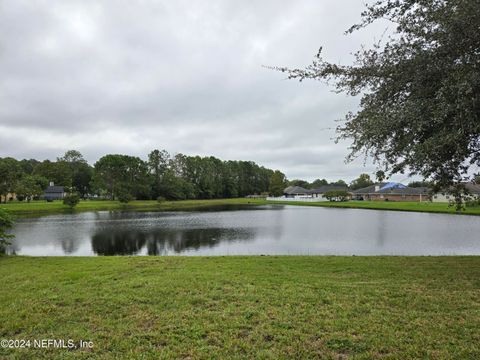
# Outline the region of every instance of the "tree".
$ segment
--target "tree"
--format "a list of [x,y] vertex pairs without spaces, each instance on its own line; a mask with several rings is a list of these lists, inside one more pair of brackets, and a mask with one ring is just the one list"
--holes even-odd
[[311,188],[313,189],[318,188],[322,186],[328,185],[328,181],[325,179],[315,179],[311,184]]
[[480,7],[477,0],[378,0],[365,9],[360,23],[351,27],[346,33],[351,33],[381,19],[389,19],[396,27],[394,35],[370,48],[363,48],[355,54],[356,60],[353,65],[339,65],[323,60],[321,48],[312,64],[304,69],[275,68],[289,74],[289,78],[333,81],[337,90],[353,96],[361,95],[359,111],[347,114],[343,125],[338,126],[338,139],[353,139],[349,161],[360,154],[373,157],[374,161],[392,174],[408,172],[412,175],[417,174],[435,181],[437,187],[447,188],[467,178],[469,169],[480,164],[480,32],[478,28],[480,21]]
[[71,184],[73,189],[72,190],[76,192],[84,199],[91,191],[91,182],[93,173],[93,169],[91,167],[83,157],[83,156],[79,151],[75,150],[68,150],[63,157],[57,158],[57,162],[65,164],[69,169],[70,173],[69,175]]
[[164,175],[167,170],[170,159],[169,153],[165,150],[153,150],[148,156],[148,163],[147,161],[149,171],[153,178],[152,185],[152,194],[154,198],[163,195],[161,192],[162,182]]
[[117,197],[122,197],[122,199],[149,197],[149,184],[147,164],[139,158],[126,155],[109,154],[102,157],[95,164],[93,181],[97,189],[105,191],[113,201]]
[[131,190],[127,184],[123,183],[118,186],[117,185],[116,194],[117,198],[120,203],[126,204],[134,199],[131,193]]
[[428,181],[413,181],[408,184],[408,187],[416,188],[421,187],[432,187],[432,183]]
[[30,160],[24,159],[22,160],[20,160],[19,163],[22,172],[29,175],[33,174],[34,169],[40,162],[34,159],[28,159]]
[[55,185],[67,187],[72,187],[72,181],[71,172],[67,163],[62,161],[53,162],[49,160],[45,160],[37,165],[34,169],[33,174],[46,178],[50,182],[54,182]]
[[365,174],[362,174],[356,179],[351,182],[350,187],[353,190],[355,190],[370,186],[374,184],[369,175],[364,173]]
[[289,187],[290,186],[298,186],[309,190],[310,186],[309,182],[304,180],[299,179],[295,179],[288,182]]
[[172,157],[164,150],[154,150],[149,154],[148,163],[137,157],[109,154],[99,159],[92,168],[77,150],[69,150],[55,162],[48,160],[41,162],[34,160],[23,160],[19,162],[11,158],[0,159],[0,195],[16,192],[19,198],[30,199],[42,193],[50,181],[67,188],[66,192],[78,194],[82,198],[94,192],[112,199],[122,199],[128,201],[132,199],[148,199],[162,197],[171,200],[201,198],[227,198],[264,193],[268,191],[273,170],[262,167],[251,161],[223,161],[214,157],[187,156],[179,153]]
[[93,182],[98,190],[104,190],[109,196],[113,201],[118,193],[119,182],[120,184],[124,175],[124,155],[105,155],[96,162],[94,166],[94,173]]
[[93,175],[93,168],[86,163],[79,163],[75,165],[75,167],[72,176],[72,186],[74,191],[78,192],[81,198],[86,198],[87,195],[91,193],[91,182]]
[[48,184],[48,180],[46,178],[36,175],[24,175],[17,183],[15,190],[18,199],[20,200],[25,199],[29,202],[35,197],[42,195]]
[[79,151],[75,150],[69,150],[67,151],[66,151],[63,157],[57,158],[58,163],[59,162],[65,162],[69,164],[82,163],[86,163],[85,159],[84,159],[82,154]]
[[12,158],[8,157],[6,158],[0,159],[0,194],[4,199],[5,204],[7,201],[8,194],[13,194],[17,185],[18,181],[22,174],[18,161]]
[[76,193],[70,193],[66,195],[63,200],[63,204],[69,206],[71,210],[72,209],[80,202],[80,196]]
[[375,175],[376,177],[377,182],[383,182],[384,179],[385,181],[386,176],[385,172],[382,170],[378,170]]
[[340,202],[346,201],[349,197],[349,192],[345,190],[332,190],[324,193],[323,196],[329,200],[330,201],[342,201]]
[[480,186],[480,174],[475,174],[474,177],[474,181],[472,181],[476,184],[479,184]]
[[159,190],[162,197],[169,200],[181,200],[186,199],[191,197],[193,190],[190,184],[181,177],[177,177],[172,169],[167,169],[164,174]]
[[269,193],[274,196],[280,196],[282,195],[285,188],[286,188],[287,182],[286,178],[284,174],[278,170],[275,170],[271,177],[270,178],[269,189]]
[[345,181],[340,179],[341,180],[335,181],[337,182],[333,182],[329,185],[343,186],[347,187],[348,186],[346,182]]
[[14,236],[13,235],[5,233],[7,232],[5,231],[13,226],[13,220],[9,213],[6,210],[0,209],[0,253],[4,252],[5,246],[10,244],[8,240],[12,238]]

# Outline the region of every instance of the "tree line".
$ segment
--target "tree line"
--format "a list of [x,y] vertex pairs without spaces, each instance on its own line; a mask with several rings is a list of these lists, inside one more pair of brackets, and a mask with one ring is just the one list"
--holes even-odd
[[[30,201],[41,196],[50,182],[65,188],[66,192],[84,199],[93,196],[125,202],[132,200],[164,199],[169,200],[226,198],[242,197],[253,194],[281,196],[286,186],[298,186],[308,189],[314,189],[326,185],[346,186],[351,190],[363,188],[385,180],[387,175],[382,171],[377,171],[373,179],[367,174],[362,174],[348,184],[343,180],[329,182],[325,179],[317,179],[312,182],[299,179],[289,180],[281,171],[269,169],[250,161],[224,161],[214,157],[189,156],[181,154],[171,155],[165,150],[152,150],[145,161],[136,156],[109,154],[101,157],[92,167],[77,150],[70,150],[54,161],[29,159],[17,160],[10,157],[0,159],[0,194],[4,201],[8,201],[9,194],[16,194],[17,199]],[[431,183],[418,181],[408,184],[413,187],[433,185]]]
[[[261,194],[270,192],[272,176],[280,173],[282,190],[286,182],[285,174],[258,165],[251,161],[224,161],[214,157],[189,156],[181,154],[171,155],[166,150],[153,150],[146,161],[135,156],[110,154],[101,157],[92,167],[77,150],[70,150],[54,161],[29,159],[19,160],[9,157],[0,159],[0,195],[7,201],[8,194],[15,194],[19,200],[30,200],[41,196],[50,181],[59,186],[64,186],[67,192],[75,193],[84,198],[95,195],[105,198],[127,202],[132,199],[166,199],[170,200],[226,198],[241,197],[251,194]],[[273,186],[277,185],[274,177]]]

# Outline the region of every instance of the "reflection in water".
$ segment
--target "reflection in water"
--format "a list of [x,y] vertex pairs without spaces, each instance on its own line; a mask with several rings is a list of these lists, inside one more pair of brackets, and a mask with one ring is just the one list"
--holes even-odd
[[148,233],[132,230],[127,231],[123,230],[117,231],[105,230],[101,230],[92,235],[91,243],[93,251],[99,255],[131,255],[138,254],[146,244],[147,255],[160,255],[167,254],[171,251],[178,253],[191,249],[196,250],[202,247],[213,247],[222,242],[229,241],[244,241],[253,239],[253,232],[243,229],[237,229],[207,228],[205,229],[176,229],[155,230]]
[[246,241],[253,240],[254,236],[253,231],[245,229],[233,229],[211,228],[205,229],[168,230],[153,233],[147,242],[147,249],[148,255],[158,255],[167,254],[171,249],[176,253],[180,253],[186,250],[197,250],[204,247],[212,248],[224,242],[239,241]]
[[387,235],[387,223],[388,219],[385,215],[385,211],[378,213],[378,228],[377,243],[380,248],[383,248],[385,244]]
[[72,237],[61,238],[60,243],[62,248],[66,255],[67,254],[71,254],[75,253],[78,250],[79,246],[78,238]]
[[121,231],[123,232],[115,231],[103,231],[105,232],[100,232],[93,235],[91,241],[93,251],[99,255],[132,255],[138,253],[145,244],[146,240],[145,234],[133,231]]
[[480,255],[480,217],[348,209],[336,209],[293,206],[264,206],[236,209],[229,211],[132,212],[90,212],[47,216],[33,219],[18,219],[15,226],[13,244],[6,250],[21,255],[76,255],[90,256],[95,255],[250,255],[258,254],[287,255],[307,254],[315,255]]

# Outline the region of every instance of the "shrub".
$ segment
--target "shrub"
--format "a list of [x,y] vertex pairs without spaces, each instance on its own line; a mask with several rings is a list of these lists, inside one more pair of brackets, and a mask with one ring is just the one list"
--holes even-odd
[[118,194],[118,198],[119,202],[126,204],[132,200],[134,200],[133,199],[132,195],[127,192],[120,192],[122,193]]
[[162,196],[158,196],[160,197],[157,197],[157,201],[158,203],[162,203],[166,201],[166,198]]
[[466,207],[476,207],[480,206],[480,197],[478,198],[474,198],[470,199],[465,202]]
[[80,199],[79,195],[75,193],[71,193],[66,195],[63,200],[63,204],[68,206],[72,209],[79,203]]
[[349,192],[345,190],[333,190],[325,193],[322,195],[330,201],[344,201],[348,200],[349,194]]
[[5,231],[13,226],[13,220],[9,213],[7,211],[0,209],[0,253],[3,253],[5,251],[5,247],[11,243],[7,240],[13,237],[13,235],[7,234]]

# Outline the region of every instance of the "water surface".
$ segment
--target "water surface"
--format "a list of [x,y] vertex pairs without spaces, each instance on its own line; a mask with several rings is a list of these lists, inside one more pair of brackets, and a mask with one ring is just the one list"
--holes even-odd
[[48,256],[53,255],[79,255],[83,256],[106,255],[273,255],[474,255],[480,255],[480,217],[406,212],[272,205],[266,206],[217,209],[214,211],[164,212],[85,212],[76,214],[54,215],[35,218],[18,219],[14,230],[15,238],[9,252],[24,255]]

